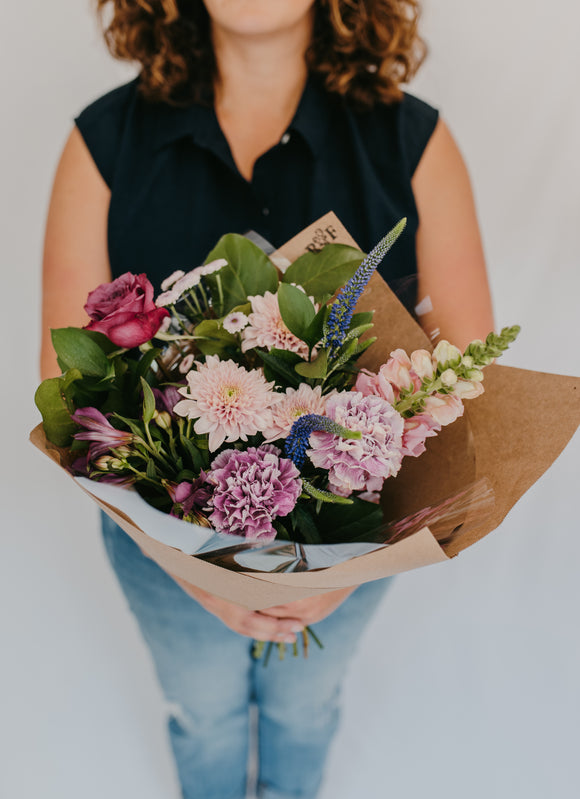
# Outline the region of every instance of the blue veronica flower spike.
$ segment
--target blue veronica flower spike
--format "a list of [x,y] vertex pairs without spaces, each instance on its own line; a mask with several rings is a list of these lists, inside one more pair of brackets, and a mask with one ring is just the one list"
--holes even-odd
[[328,349],[331,359],[335,354],[342,345],[347,334],[356,305],[362,293],[366,287],[373,273],[381,262],[388,251],[399,237],[406,225],[407,219],[403,218],[397,224],[371,251],[364,259],[353,276],[343,287],[332,305],[328,320],[326,324],[322,346]]
[[297,419],[293,424],[289,434],[285,441],[285,454],[297,467],[301,467],[304,463],[311,433],[316,431],[327,432],[346,438],[358,439],[362,437],[360,431],[353,431],[339,424],[328,417],[316,414],[305,414]]

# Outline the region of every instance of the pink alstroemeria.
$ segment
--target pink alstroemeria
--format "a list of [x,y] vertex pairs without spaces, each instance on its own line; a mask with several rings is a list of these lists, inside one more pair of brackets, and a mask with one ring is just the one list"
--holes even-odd
[[85,430],[75,434],[74,438],[78,440],[96,442],[96,446],[91,446],[91,460],[118,447],[129,444],[134,440],[134,434],[114,428],[103,414],[94,407],[84,407],[76,410],[70,417]]

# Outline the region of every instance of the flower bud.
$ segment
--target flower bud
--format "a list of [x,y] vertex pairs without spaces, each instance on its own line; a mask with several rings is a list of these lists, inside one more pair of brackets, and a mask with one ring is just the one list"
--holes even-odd
[[471,381],[478,382],[483,381],[484,377],[483,373],[480,369],[475,368],[467,370],[466,374],[466,378]]
[[458,379],[456,374],[453,369],[446,369],[440,376],[441,381],[444,386],[452,387],[456,384]]
[[96,459],[94,463],[95,467],[101,471],[110,471],[119,470],[123,468],[123,464],[121,460],[108,455],[104,455]]
[[431,353],[423,349],[413,351],[410,357],[413,370],[418,377],[422,380],[433,378],[434,368]]
[[458,366],[461,361],[462,355],[461,351],[456,347],[444,339],[437,344],[433,353],[433,356],[442,370]]
[[472,357],[468,355],[464,355],[461,360],[461,363],[465,368],[469,368],[468,369],[473,367],[474,362]]
[[128,458],[132,453],[131,449],[125,445],[115,448],[115,452],[118,457],[124,459]]
[[483,384],[480,382],[459,379],[453,390],[453,394],[463,399],[473,399],[480,395],[484,392]]
[[153,349],[153,345],[150,340],[145,342],[141,344],[140,344],[138,348],[141,353],[145,353],[150,350]]
[[172,424],[171,415],[166,411],[156,411],[154,414],[153,419],[158,426],[162,429],[166,431],[170,431]]

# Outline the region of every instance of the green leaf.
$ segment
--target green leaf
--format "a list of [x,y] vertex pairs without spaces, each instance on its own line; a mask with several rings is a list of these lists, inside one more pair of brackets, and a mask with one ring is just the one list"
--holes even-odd
[[71,418],[73,410],[72,398],[73,394],[73,384],[77,381],[82,380],[82,373],[77,369],[72,369],[63,375],[45,380],[40,384],[35,394],[35,403],[42,416],[45,433],[48,439],[57,446],[66,446],[70,444],[73,435],[79,428]]
[[327,373],[328,361],[327,350],[321,350],[315,359],[310,362],[302,362],[295,365],[295,370],[298,374],[307,378],[317,379],[325,377]]
[[156,408],[155,397],[151,388],[145,379],[141,376],[140,380],[143,392],[143,420],[146,425],[152,420]]
[[157,470],[154,461],[148,458],[146,468],[146,475],[149,479],[156,480],[157,478]]
[[236,345],[236,337],[226,331],[223,327],[220,320],[214,319],[203,320],[194,330],[194,335],[201,337],[196,342],[198,349],[205,355],[221,355],[228,346]]
[[298,503],[295,507],[291,515],[293,521],[299,533],[302,537],[305,544],[318,544],[323,543],[321,536],[310,512],[302,504]]
[[289,351],[274,348],[268,352],[256,350],[256,354],[261,358],[265,365],[265,376],[267,380],[275,379],[276,376],[282,378],[285,386],[293,387],[297,388],[301,382],[295,371],[294,367],[298,364],[305,363],[301,357],[296,353]]
[[60,362],[68,369],[77,368],[83,375],[102,378],[111,376],[113,370],[109,361],[98,343],[84,330],[72,327],[51,330],[52,342]]
[[[217,316],[224,316],[237,306],[246,303],[248,296],[262,295],[267,291],[275,292],[278,285],[278,272],[265,253],[250,240],[238,234],[225,234],[206,258],[206,263],[223,257],[229,263],[218,272],[203,278],[211,290],[213,306]],[[218,285],[218,278],[221,285],[221,299]]]
[[374,542],[380,539],[380,532],[384,525],[383,514],[380,506],[363,500],[357,497],[353,497],[350,507],[338,506],[331,504],[326,504],[322,506],[317,520],[319,528],[324,531],[324,543],[342,543],[360,541]]
[[361,312],[353,314],[351,321],[351,327],[370,323],[373,321],[374,311],[370,311],[366,312]]
[[359,337],[369,330],[374,326],[371,322],[367,324],[359,325],[355,327],[351,327],[348,332],[344,340],[345,343]]
[[324,503],[328,503],[344,505],[351,505],[354,501],[348,498],[336,495],[328,491],[317,488],[304,478],[302,478],[302,487],[305,493],[306,493],[313,498],[318,500]]
[[316,310],[310,299],[299,289],[289,284],[281,283],[278,290],[278,300],[282,319],[290,331],[300,339],[304,341],[304,337],[308,328],[316,315]]
[[189,438],[183,437],[182,442],[198,475],[200,471],[204,468],[206,459],[203,454]]
[[337,244],[328,244],[318,253],[308,252],[298,258],[285,272],[282,279],[284,283],[295,283],[303,287],[308,295],[314,297],[317,301],[325,294],[332,295],[351,278],[362,261],[364,256],[360,251],[347,245]]
[[322,305],[306,331],[304,339],[310,348],[312,348],[322,340],[324,325],[329,309],[326,305]]
[[138,362],[137,375],[141,377],[145,377],[155,359],[161,354],[161,349],[153,347],[144,354]]

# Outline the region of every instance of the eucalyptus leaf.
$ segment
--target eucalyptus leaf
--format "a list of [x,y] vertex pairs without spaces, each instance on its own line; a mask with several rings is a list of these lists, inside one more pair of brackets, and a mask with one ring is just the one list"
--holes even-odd
[[83,376],[78,369],[71,369],[61,376],[44,380],[37,389],[34,397],[36,405],[42,415],[44,430],[48,439],[57,446],[66,446],[70,444],[73,435],[78,429],[78,425],[70,418],[74,408],[72,401],[74,391],[73,387],[75,382],[81,380]]
[[197,325],[194,331],[194,335],[200,337],[196,342],[198,349],[205,355],[221,355],[228,346],[236,345],[237,340],[236,337],[226,331],[219,320],[215,319],[209,319],[203,321]]
[[357,249],[347,245],[337,244],[328,244],[318,253],[308,252],[301,256],[289,266],[282,278],[284,283],[295,283],[303,287],[308,295],[314,297],[317,302],[325,294],[332,295],[352,277],[365,256]]
[[278,290],[278,302],[282,319],[290,331],[301,340],[305,341],[305,336],[308,329],[317,314],[314,306],[306,294],[298,288],[289,284],[281,283]]
[[237,306],[246,303],[248,296],[262,295],[267,291],[276,292],[278,285],[278,274],[275,266],[261,249],[247,238],[237,234],[225,234],[206,258],[206,263],[223,257],[229,263],[218,272],[204,278],[211,291],[213,307],[218,317],[224,316]]
[[327,375],[328,361],[327,350],[321,350],[315,359],[310,362],[303,362],[299,363],[294,367],[296,372],[303,377],[315,379],[323,378]]
[[289,351],[274,348],[268,352],[256,350],[256,354],[260,357],[265,366],[265,375],[267,380],[276,379],[276,376],[282,378],[285,386],[297,388],[301,381],[295,371],[295,365],[306,362],[296,353]]
[[72,327],[56,329],[51,331],[52,342],[60,363],[68,369],[77,368],[83,375],[102,378],[112,376],[113,368],[106,355],[96,341],[82,329]]
[[319,343],[323,336],[324,324],[326,320],[329,310],[326,305],[322,305],[307,329],[305,333],[304,339],[310,348],[314,347]]

